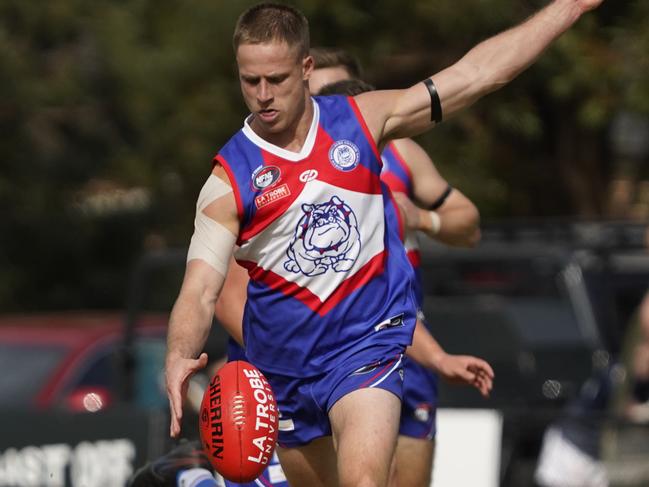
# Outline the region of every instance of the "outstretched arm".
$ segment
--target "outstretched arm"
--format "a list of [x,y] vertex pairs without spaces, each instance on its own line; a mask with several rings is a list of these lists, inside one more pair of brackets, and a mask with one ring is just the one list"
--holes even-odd
[[418,320],[416,326],[412,344],[405,353],[411,358],[426,367],[437,372],[449,383],[471,385],[480,391],[484,397],[488,397],[493,385],[494,373],[490,365],[485,361],[479,358],[471,356],[447,354],[433,337],[423,323]]
[[[573,25],[584,13],[597,7],[604,0],[553,0],[550,4],[523,23],[477,45],[456,63],[431,77],[439,95],[443,117],[447,117],[473,103],[478,99],[508,83],[537,59],[550,44]],[[422,82],[405,90],[379,91],[364,93],[355,98],[375,140],[381,145],[386,140],[412,136],[431,128],[431,98],[427,89]]]
[[239,228],[236,206],[231,186],[222,168],[216,167],[201,192],[197,206],[194,234],[191,241],[185,275],[178,297],[171,312],[168,330],[165,366],[167,393],[170,401],[171,415],[170,433],[172,437],[179,436],[183,399],[190,376],[207,364],[207,355],[201,352],[208,335],[214,313],[214,307],[227,273],[227,268]]

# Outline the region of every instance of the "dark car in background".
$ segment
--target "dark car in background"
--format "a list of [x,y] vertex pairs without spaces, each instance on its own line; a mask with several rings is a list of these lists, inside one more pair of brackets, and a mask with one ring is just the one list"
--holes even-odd
[[[30,409],[41,410],[54,409],[75,412],[97,412],[117,405],[121,400],[124,377],[124,365],[122,353],[124,344],[124,331],[123,314],[112,312],[106,313],[77,311],[68,312],[0,316],[0,369],[12,372],[0,375],[0,409]],[[167,405],[162,374],[164,357],[167,315],[159,314],[141,317],[133,346],[136,366],[137,395],[133,403],[134,407],[163,408]]]
[[[130,282],[125,284],[126,304],[123,310],[48,312],[0,315],[0,425],[0,487],[23,485],[85,487],[90,486],[123,487],[134,469],[165,452],[172,444],[169,435],[169,411],[163,372],[168,314],[182,279],[186,250],[156,252],[143,256],[134,267]],[[206,345],[206,351],[214,358],[225,354],[226,334],[216,323]],[[183,431],[189,437],[198,435],[197,419],[188,409],[183,419]]]
[[[162,368],[164,360],[167,315],[163,314],[144,314],[139,317],[130,347],[132,360],[126,360],[124,314],[119,312],[75,311],[67,312],[0,315],[0,411],[0,466],[0,486],[33,485],[81,486],[86,485],[124,485],[134,468],[147,458],[158,454],[165,449],[167,405]],[[126,377],[133,377],[134,394],[126,398]],[[130,375],[126,371],[128,362],[132,364]]]
[[[482,356],[494,366],[496,377],[491,398],[484,400],[474,389],[440,383],[439,406],[443,408],[492,409],[502,413],[501,487],[534,487],[533,476],[545,429],[559,419],[567,406],[579,395],[584,383],[617,360],[629,322],[649,285],[649,261],[639,229],[610,225],[520,227],[484,227],[482,244],[476,249],[453,249],[424,240],[422,250],[422,268],[425,298],[424,312],[433,334],[448,352]],[[0,421],[3,425],[0,448],[0,487],[15,485],[9,475],[29,464],[46,486],[53,466],[43,463],[54,446],[67,455],[55,465],[64,485],[121,485],[133,469],[168,449],[168,407],[162,375],[167,315],[181,282],[186,252],[180,249],[145,255],[135,267],[124,312],[104,313],[74,312],[0,317],[0,370],[11,371],[0,376]],[[216,324],[208,345],[210,357],[223,355],[226,333]]]
[[570,253],[564,249],[544,246],[486,246],[473,250],[439,248],[426,248],[422,257],[425,295],[424,312],[433,334],[450,352],[475,354],[489,360],[496,370],[497,382],[490,399],[486,404],[470,389],[442,386],[441,405],[460,403],[465,406],[482,406],[499,408],[547,406],[571,396],[590,373],[597,358],[603,351],[598,329],[589,310],[584,280]]
[[424,310],[431,331],[445,349],[452,353],[473,354],[487,359],[493,366],[496,376],[492,396],[486,401],[474,390],[440,383],[439,407],[497,409],[503,414],[503,429],[501,463],[501,486],[535,486],[533,476],[544,432],[548,426],[562,417],[567,407],[579,397],[585,383],[615,363],[618,358],[628,324],[649,286],[649,254],[643,247],[644,227],[613,226],[588,224],[584,227],[559,225],[540,228],[486,228],[482,244],[477,249],[453,249],[428,241],[423,243],[422,254],[425,299]]

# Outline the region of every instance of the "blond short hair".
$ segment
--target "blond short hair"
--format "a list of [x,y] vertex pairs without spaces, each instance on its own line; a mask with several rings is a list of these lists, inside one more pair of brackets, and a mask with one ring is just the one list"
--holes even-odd
[[261,44],[276,41],[285,42],[290,46],[296,48],[301,59],[309,55],[310,39],[308,20],[300,11],[290,6],[276,3],[260,3],[242,13],[237,22],[233,38],[233,45],[235,53],[241,44]]

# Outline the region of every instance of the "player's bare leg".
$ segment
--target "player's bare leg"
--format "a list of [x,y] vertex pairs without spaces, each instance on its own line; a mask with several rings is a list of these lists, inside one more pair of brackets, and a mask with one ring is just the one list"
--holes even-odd
[[334,487],[338,485],[336,463],[336,457],[331,436],[319,438],[304,446],[289,448],[276,447],[282,468],[291,487]]
[[431,440],[408,437],[401,434],[398,438],[396,451],[394,457],[394,471],[391,477],[390,487],[429,487],[431,483],[431,477],[435,443]]
[[331,409],[329,413],[337,455],[339,483],[340,487],[384,487],[388,484],[389,470],[397,439],[401,403],[398,397],[391,392],[378,388],[362,388],[354,391],[342,397]]

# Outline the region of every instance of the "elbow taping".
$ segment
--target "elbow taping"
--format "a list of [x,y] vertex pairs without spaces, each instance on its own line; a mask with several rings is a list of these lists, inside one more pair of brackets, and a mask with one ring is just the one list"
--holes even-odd
[[187,256],[187,262],[194,259],[202,259],[225,277],[237,238],[232,232],[215,220],[207,216],[203,210],[217,199],[232,192],[232,188],[215,176],[211,174],[202,189],[198,201],[194,229]]
[[[200,224],[198,215],[194,233],[192,236],[187,256],[187,262],[193,259],[200,259],[206,262],[224,277],[226,276],[230,260],[236,241],[236,236],[224,227],[211,219],[211,224]],[[205,219],[209,220],[209,218],[200,213]]]

